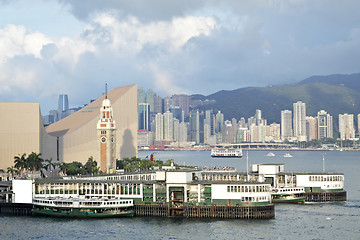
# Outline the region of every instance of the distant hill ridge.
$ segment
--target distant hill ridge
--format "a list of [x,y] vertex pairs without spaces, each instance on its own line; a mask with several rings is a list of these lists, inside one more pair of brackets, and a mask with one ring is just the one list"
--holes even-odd
[[214,111],[221,110],[227,119],[254,116],[256,109],[261,109],[263,118],[267,119],[269,124],[273,122],[280,123],[280,111],[287,109],[292,110],[292,104],[298,101],[302,101],[306,103],[308,116],[316,116],[319,110],[325,110],[333,116],[336,124],[338,114],[349,113],[356,115],[360,112],[360,73],[346,75],[344,74],[338,74],[326,76],[313,76],[302,81],[294,85],[288,85],[261,87],[248,87],[229,91],[223,90],[207,96],[198,94],[192,96],[192,100],[215,100],[215,103],[199,107],[200,110],[213,109]]

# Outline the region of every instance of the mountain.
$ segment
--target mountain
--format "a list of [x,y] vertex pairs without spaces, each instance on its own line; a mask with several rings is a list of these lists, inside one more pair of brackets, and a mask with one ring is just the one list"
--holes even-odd
[[307,112],[307,116],[316,116],[319,110],[325,110],[334,117],[335,123],[338,114],[347,113],[357,114],[360,113],[360,73],[358,74],[344,75],[314,76],[304,80],[294,85],[289,85],[262,87],[252,87],[244,88],[228,91],[223,90],[208,96],[196,95],[194,99],[203,101],[206,99],[215,101],[210,101],[211,104],[205,104],[198,107],[200,110],[213,109],[214,111],[221,110],[227,120],[233,118],[239,119],[243,117],[247,118],[255,115],[255,109],[262,109],[262,117],[268,120],[268,124],[275,122],[280,123],[281,110],[287,109],[292,110],[292,104],[298,101],[306,102]]

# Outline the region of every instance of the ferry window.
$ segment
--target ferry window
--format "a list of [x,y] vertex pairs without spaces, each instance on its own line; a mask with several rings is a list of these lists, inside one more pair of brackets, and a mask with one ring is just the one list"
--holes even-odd
[[230,192],[230,186],[227,187],[227,192]]
[[248,192],[248,186],[245,186],[245,192]]

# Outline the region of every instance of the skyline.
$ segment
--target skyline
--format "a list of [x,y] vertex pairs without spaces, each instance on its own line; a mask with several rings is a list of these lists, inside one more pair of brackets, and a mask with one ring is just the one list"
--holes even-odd
[[[236,89],[251,86],[262,86],[294,83],[313,75],[346,74],[360,72],[357,60],[360,56],[360,23],[357,11],[360,6],[359,1],[344,1],[340,3],[330,3],[326,1],[226,1],[219,3],[215,1],[176,1],[171,3],[160,1],[143,1],[135,3],[127,1],[104,1],[100,4],[96,1],[87,1],[86,4],[67,0],[57,1],[36,0],[31,3],[23,0],[15,1],[0,0],[0,101],[20,101],[40,102],[42,114],[46,114],[55,105],[58,94],[64,92],[71,97],[71,107],[80,106],[102,95],[104,83],[108,82],[110,90],[118,86],[136,83],[144,88],[151,88],[163,96],[175,94],[192,94],[196,93],[207,95],[222,90]],[[85,92],[82,86],[87,86]]]

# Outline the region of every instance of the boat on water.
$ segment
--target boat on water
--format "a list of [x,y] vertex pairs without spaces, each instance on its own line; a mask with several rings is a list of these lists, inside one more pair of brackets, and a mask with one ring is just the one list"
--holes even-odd
[[284,156],[285,158],[289,158],[294,157],[289,153],[285,153]]
[[279,188],[273,188],[272,191],[272,202],[275,203],[305,203],[305,199],[306,199],[305,195],[305,191],[304,187],[281,187]]
[[211,157],[228,158],[240,158],[244,155],[242,155],[242,151],[241,149],[237,149],[221,148],[214,148],[216,149],[211,149]]
[[35,215],[40,215],[57,217],[76,218],[95,218],[118,217],[133,217],[135,212],[133,208],[134,204],[132,199],[116,199],[94,198],[87,199],[67,198],[33,198],[33,206],[32,213]]
[[275,155],[273,152],[269,152],[266,156],[270,157],[274,157]]

